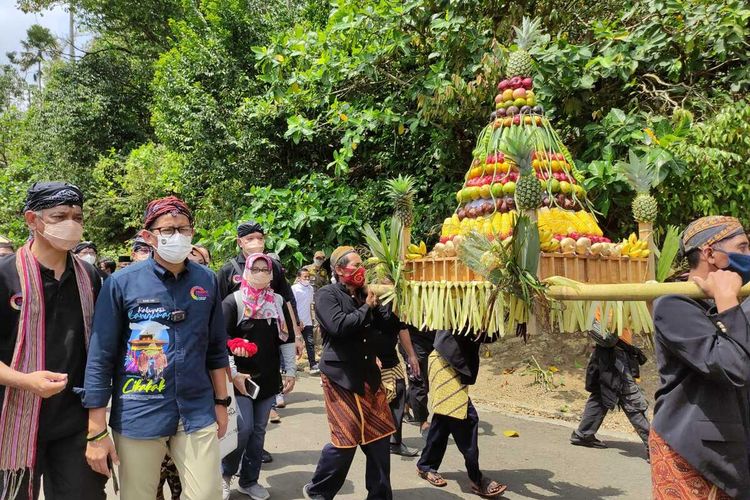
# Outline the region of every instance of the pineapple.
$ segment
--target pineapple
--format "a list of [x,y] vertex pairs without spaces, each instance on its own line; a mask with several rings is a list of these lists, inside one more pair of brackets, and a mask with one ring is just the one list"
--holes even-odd
[[512,160],[517,166],[520,172],[520,178],[516,184],[515,199],[517,208],[521,211],[537,209],[541,204],[542,200],[542,189],[533,169],[531,155],[534,149],[534,142],[525,128],[521,127],[512,127],[508,132],[505,138],[505,146],[503,150],[506,156]]
[[636,191],[636,196],[632,204],[632,210],[634,218],[637,222],[648,223],[653,223],[657,217],[658,211],[658,205],[656,201],[649,193],[650,189],[659,183],[659,173],[658,168],[648,162],[645,154],[642,159],[632,149],[629,153],[629,162],[619,162],[618,169],[627,179],[632,188]]
[[513,27],[516,34],[515,42],[517,46],[517,50],[510,54],[507,65],[506,77],[511,78],[516,76],[529,77],[533,68],[533,60],[527,50],[538,35],[538,31],[540,19],[531,20],[524,16],[521,28]]
[[411,227],[413,223],[414,197],[415,192],[414,179],[411,175],[399,175],[398,178],[387,180],[388,197],[394,202],[394,214],[402,223],[404,227]]

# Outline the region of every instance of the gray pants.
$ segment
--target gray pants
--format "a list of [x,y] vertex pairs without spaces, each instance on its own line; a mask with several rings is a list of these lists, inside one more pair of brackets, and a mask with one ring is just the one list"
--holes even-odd
[[[633,387],[637,390],[628,394],[621,394],[620,399],[618,403],[628,418],[641,439],[648,449],[648,440],[650,425],[646,415],[648,404],[639,388],[633,382]],[[601,396],[598,392],[591,393],[586,403],[581,421],[576,432],[581,438],[588,438],[594,436],[600,427],[609,410],[603,403]]]

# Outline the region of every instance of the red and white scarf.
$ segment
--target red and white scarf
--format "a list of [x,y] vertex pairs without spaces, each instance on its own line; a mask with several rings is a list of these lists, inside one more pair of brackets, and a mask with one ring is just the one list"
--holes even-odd
[[[6,387],[0,418],[0,469],[1,479],[0,500],[15,498],[23,482],[24,475],[28,474],[29,498],[33,498],[33,473],[36,461],[38,425],[42,398],[31,392],[10,387]],[[29,373],[45,369],[45,314],[44,291],[39,263],[31,251],[32,239],[17,251],[16,266],[21,286],[22,302],[14,351],[10,367],[18,372]],[[83,264],[78,258],[72,257],[84,321],[85,343],[88,348],[94,301],[92,284]]]

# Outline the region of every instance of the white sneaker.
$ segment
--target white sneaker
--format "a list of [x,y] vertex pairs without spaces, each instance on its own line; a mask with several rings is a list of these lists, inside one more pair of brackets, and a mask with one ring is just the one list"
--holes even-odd
[[223,476],[222,479],[222,500],[227,500],[230,498],[231,490],[231,483],[232,477],[230,476]]
[[312,375],[316,375],[320,373],[320,371],[317,363],[310,369],[309,373]]
[[253,500],[267,500],[270,496],[268,490],[257,483],[247,488],[238,485],[237,489],[239,492],[248,496]]
[[285,408],[286,404],[285,403],[284,395],[282,394],[277,394],[276,397],[276,407],[279,408]]

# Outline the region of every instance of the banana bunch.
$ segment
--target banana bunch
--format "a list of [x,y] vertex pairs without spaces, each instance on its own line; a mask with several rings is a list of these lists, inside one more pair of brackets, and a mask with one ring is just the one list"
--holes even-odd
[[422,240],[418,245],[413,243],[409,245],[408,244],[406,258],[409,260],[423,259],[427,254],[427,248],[425,243]]
[[620,252],[622,256],[628,256],[632,258],[644,258],[649,256],[650,252],[648,248],[648,240],[639,240],[635,233],[631,233],[629,237],[620,244]]
[[551,230],[544,228],[539,228],[540,243],[540,247],[543,252],[548,253],[555,252],[559,251],[560,247],[560,243],[557,239],[553,238],[553,234]]

